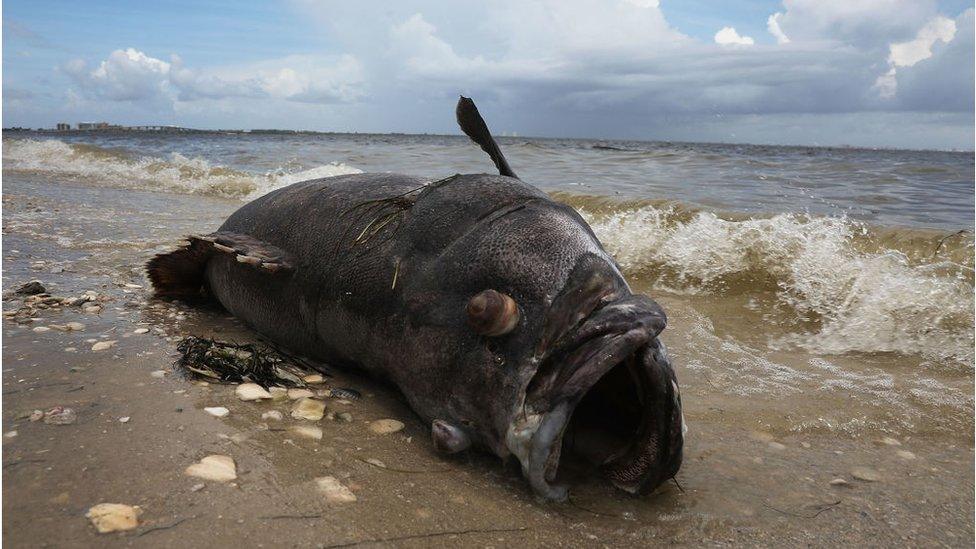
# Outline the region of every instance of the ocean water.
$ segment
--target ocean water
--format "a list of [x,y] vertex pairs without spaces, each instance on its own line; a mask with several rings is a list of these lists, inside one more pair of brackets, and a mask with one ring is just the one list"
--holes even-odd
[[[675,356],[683,384],[699,376],[724,398],[758,395],[790,399],[739,410],[743,417],[761,417],[788,433],[812,430],[959,433],[972,431],[974,320],[974,166],[972,153],[502,138],[500,144],[519,176],[579,210],[621,265],[635,290],[650,294],[664,305],[672,322],[664,335]],[[4,197],[43,205],[4,213],[4,234],[49,241],[70,256],[95,257],[106,274],[120,263],[135,274],[148,254],[163,249],[181,234],[213,230],[238,205],[274,189],[303,180],[358,172],[398,172],[437,179],[456,173],[495,172],[487,156],[462,136],[94,133],[57,134],[9,133],[3,139]],[[57,208],[63,217],[54,220],[44,208]],[[789,401],[789,413],[776,407]]]
[[[714,144],[499,138],[500,144],[520,178],[548,191],[562,191],[599,204],[625,200],[649,201],[651,205],[671,203],[687,208],[766,215],[786,213],[841,217],[887,227],[959,230],[973,227],[973,153]],[[457,173],[494,172],[488,157],[461,136],[340,134],[106,133],[49,134],[18,133],[5,135],[3,156],[9,168],[57,173],[67,176],[101,178],[104,183],[175,192],[198,193],[247,199],[298,180],[355,172],[391,172],[438,178]]]

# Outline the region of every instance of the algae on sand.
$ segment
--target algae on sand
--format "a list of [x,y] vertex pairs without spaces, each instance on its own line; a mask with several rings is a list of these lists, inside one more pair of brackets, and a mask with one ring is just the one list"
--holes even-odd
[[306,385],[302,378],[314,372],[320,373],[302,360],[286,356],[277,350],[254,344],[235,344],[212,339],[190,336],[183,339],[177,346],[180,356],[174,364],[174,369],[187,377],[230,383],[254,382],[264,387],[275,386],[302,387]]

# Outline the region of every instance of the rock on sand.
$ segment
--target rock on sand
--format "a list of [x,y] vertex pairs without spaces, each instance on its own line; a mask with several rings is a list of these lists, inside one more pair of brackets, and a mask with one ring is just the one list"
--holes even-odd
[[243,383],[238,385],[235,392],[239,399],[243,401],[252,401],[266,399],[271,399],[272,395],[265,389],[256,383]]
[[331,503],[348,503],[357,501],[357,497],[347,487],[342,484],[333,476],[318,477],[315,480],[318,490],[324,495],[326,500]]
[[186,468],[185,473],[188,475],[219,482],[226,482],[236,479],[236,465],[234,461],[231,457],[224,455],[211,455],[205,457],[198,462],[191,465]]
[[90,508],[86,514],[96,529],[100,534],[135,529],[138,525],[138,518],[142,511],[138,506],[131,506],[123,504],[113,503],[101,503]]
[[398,420],[392,419],[379,419],[381,420],[376,420],[370,423],[369,428],[373,433],[384,435],[398,432],[404,428],[404,424]]

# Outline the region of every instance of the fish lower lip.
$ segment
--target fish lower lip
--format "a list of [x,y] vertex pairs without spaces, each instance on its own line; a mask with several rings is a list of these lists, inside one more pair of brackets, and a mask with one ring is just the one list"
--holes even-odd
[[[523,471],[536,493],[547,499],[561,501],[569,495],[566,487],[555,483],[564,447],[564,435],[571,430],[576,441],[579,428],[591,431],[599,438],[603,419],[599,399],[607,400],[605,395],[597,394],[616,390],[615,386],[628,387],[631,411],[615,410],[622,416],[627,415],[627,428],[632,430],[611,442],[597,441],[589,449],[569,448],[576,454],[582,455],[587,452],[586,459],[600,466],[615,485],[629,492],[645,491],[650,484],[658,485],[656,469],[671,469],[671,465],[658,463],[661,452],[658,444],[667,444],[671,418],[675,411],[680,417],[680,402],[666,408],[650,408],[658,392],[651,384],[663,382],[644,372],[644,360],[653,360],[659,344],[644,331],[633,331],[605,334],[576,346],[569,355],[555,359],[571,363],[553,374],[559,379],[544,383],[542,388],[530,386],[527,395],[527,410],[509,431],[509,446],[522,462]],[[671,394],[672,381],[668,377],[666,393]],[[574,359],[584,361],[572,368]],[[542,391],[543,395],[533,394],[533,390]]]

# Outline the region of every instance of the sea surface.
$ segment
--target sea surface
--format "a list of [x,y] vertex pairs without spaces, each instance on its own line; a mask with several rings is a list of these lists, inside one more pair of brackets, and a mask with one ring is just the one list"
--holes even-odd
[[[588,219],[605,245],[643,287],[695,295],[752,296],[747,305],[758,308],[760,299],[793,329],[768,339],[769,345],[801,347],[825,353],[892,352],[923,357],[956,367],[971,368],[973,359],[973,277],[974,165],[973,153],[681,143],[501,138],[501,146],[520,177],[578,209]],[[3,139],[4,174],[10,177],[40,176],[108,188],[213,196],[245,202],[282,186],[309,179],[358,172],[395,172],[437,179],[457,173],[493,172],[490,160],[464,137],[414,135],[78,132],[65,134],[17,133]]]
[[[87,470],[115,474],[132,468],[125,449],[138,438],[145,455],[170,455],[171,448],[199,445],[171,460],[174,480],[189,460],[213,451],[209,431],[194,440],[170,428],[191,410],[221,403],[233,409],[229,424],[262,442],[220,448],[246,460],[254,448],[269,473],[244,481],[245,493],[261,481],[277,491],[314,473],[320,447],[337,451],[336,465],[365,486],[361,511],[345,517],[359,529],[417,527],[414,510],[402,507],[407,499],[453,521],[523,524],[532,515],[530,535],[572,544],[580,527],[616,544],[665,539],[683,543],[774,545],[844,543],[966,546],[972,540],[974,391],[974,166],[972,153],[506,138],[499,143],[520,177],[578,209],[619,263],[634,290],[653,296],[667,311],[669,323],[663,334],[675,365],[689,429],[679,483],[641,501],[608,491],[596,478],[577,489],[577,507],[565,521],[532,502],[516,472],[503,474],[489,461],[460,462],[455,472],[419,478],[403,500],[407,478],[369,470],[356,456],[439,470],[440,459],[428,453],[427,426],[410,424],[414,442],[364,438],[360,423],[324,425],[328,439],[288,446],[280,429],[269,431],[259,410],[242,407],[230,390],[190,388],[168,379],[165,394],[187,400],[185,413],[164,415],[144,383],[152,369],[167,368],[179,338],[189,333],[244,341],[253,335],[215,311],[152,301],[144,272],[145,260],[176,245],[187,234],[211,232],[242,203],[293,182],[358,172],[399,172],[436,180],[456,173],[495,172],[487,156],[462,136],[199,133],[7,133],[3,137],[3,290],[37,278],[56,295],[78,295],[90,289],[109,297],[103,312],[39,311],[37,319],[4,320],[4,390],[16,408],[4,410],[5,429],[21,433],[3,444],[25,460],[12,470],[24,491],[43,485],[50,492],[94,493],[66,458],[92,442],[58,426],[60,448],[43,463],[32,465],[54,442],[46,428],[17,419],[16,410],[74,404],[106,456],[85,462]],[[388,390],[361,382],[360,390],[385,396],[350,409],[356,418],[410,417]],[[40,499],[17,511],[15,533],[50,528],[36,516],[61,516]],[[106,502],[128,495],[130,480],[123,474],[103,480]],[[73,540],[84,510],[76,501],[55,530]],[[169,494],[174,487],[149,474],[133,482],[146,492]],[[87,351],[96,338],[119,340],[115,356]],[[133,430],[116,433],[117,419],[85,419],[105,412],[133,418]],[[69,319],[88,325],[82,333],[35,329],[64,324]],[[175,515],[187,510],[176,500],[147,505],[149,516],[171,506]],[[159,415],[158,431],[142,432],[141,417]],[[457,495],[479,510],[458,513]],[[152,331],[132,336],[135,325]]]

